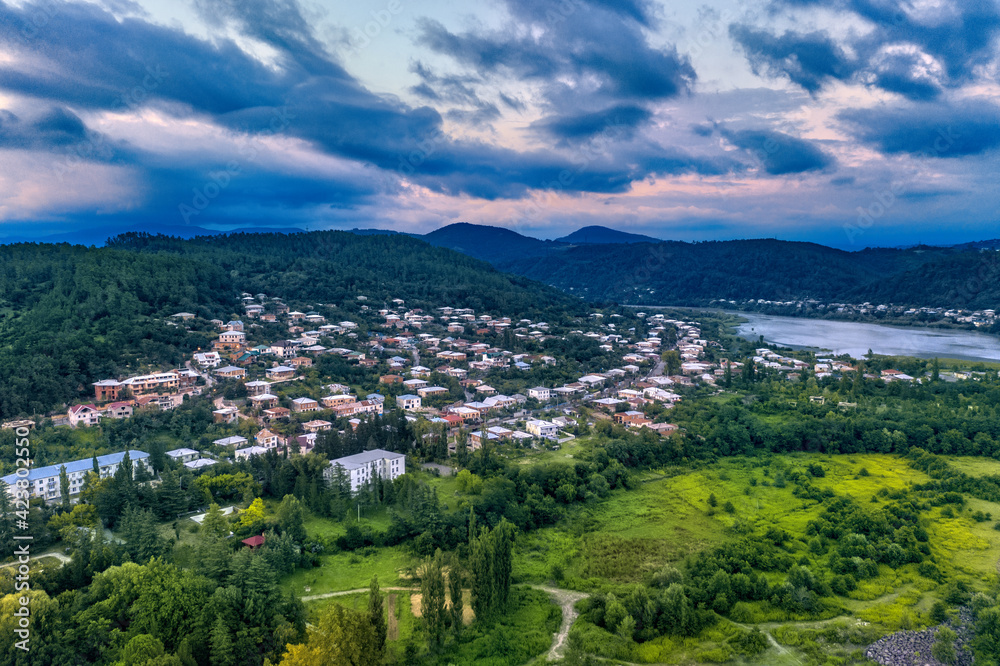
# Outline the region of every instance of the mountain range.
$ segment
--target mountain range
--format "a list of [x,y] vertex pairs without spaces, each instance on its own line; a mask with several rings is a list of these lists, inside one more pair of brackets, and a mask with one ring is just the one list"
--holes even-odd
[[[553,240],[537,239],[506,228],[457,222],[422,235],[379,229],[352,229],[353,235],[410,237],[490,263],[499,270],[537,280],[590,301],[614,301],[631,304],[706,305],[717,299],[732,300],[761,299],[778,301],[815,299],[827,302],[874,302],[913,306],[1000,309],[1000,240],[987,240],[944,247],[872,248],[850,252],[813,243],[762,239],[692,242],[670,241],[593,225]],[[35,241],[98,245],[123,231],[117,228],[94,228],[44,237]],[[183,238],[233,233],[193,227],[169,227],[148,231]],[[249,233],[307,234],[298,228],[268,229],[249,228],[235,231]],[[0,244],[22,239],[6,238]]]

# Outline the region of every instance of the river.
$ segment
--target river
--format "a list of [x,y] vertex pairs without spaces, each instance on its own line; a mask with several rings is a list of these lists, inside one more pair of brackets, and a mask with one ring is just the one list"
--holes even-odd
[[762,334],[766,342],[798,349],[812,349],[827,350],[835,354],[847,354],[855,358],[861,358],[870,350],[876,354],[932,358],[936,357],[978,361],[1000,362],[1000,338],[972,331],[898,327],[875,324],[779,316],[744,312],[729,312],[749,321],[738,325],[737,332],[743,338],[757,340]]

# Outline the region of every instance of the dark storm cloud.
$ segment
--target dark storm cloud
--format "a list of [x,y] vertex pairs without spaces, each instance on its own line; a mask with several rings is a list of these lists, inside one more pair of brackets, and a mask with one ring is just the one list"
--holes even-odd
[[[974,78],[977,67],[989,63],[995,54],[993,47],[1000,32],[1000,7],[992,0],[950,0],[922,17],[920,8],[905,0],[774,0],[771,10],[777,14],[787,9],[822,8],[840,12],[846,17],[859,18],[871,23],[871,31],[846,38],[841,45],[826,32],[786,32],[780,36],[753,26],[738,24],[730,27],[731,35],[743,48],[747,58],[754,70],[776,76],[784,75],[813,94],[833,80],[854,80],[916,100],[934,99],[944,88],[961,86]],[[923,56],[941,65],[940,79],[928,76],[923,63]],[[858,55],[853,61],[844,55],[848,49]]]
[[820,31],[808,33],[786,32],[779,37],[762,30],[757,30],[745,25],[730,26],[730,35],[743,49],[754,73],[775,76],[785,75],[792,81],[811,93],[817,93],[829,80],[845,80],[854,74],[856,68],[843,51],[829,36]]
[[932,158],[956,158],[981,154],[1000,146],[1000,108],[991,103],[974,101],[960,104],[933,103],[915,104],[898,108],[877,108],[842,111],[838,116],[856,137],[885,153],[903,153]]
[[632,105],[621,105],[595,112],[573,115],[569,114],[542,119],[531,126],[543,131],[559,139],[577,140],[589,138],[607,130],[612,130],[630,138],[636,127],[643,125],[652,117],[651,113],[643,107]]
[[760,162],[768,174],[777,175],[795,174],[826,169],[834,165],[835,160],[810,142],[774,130],[747,130],[733,131],[723,130],[722,134],[730,143],[749,152],[752,158]]

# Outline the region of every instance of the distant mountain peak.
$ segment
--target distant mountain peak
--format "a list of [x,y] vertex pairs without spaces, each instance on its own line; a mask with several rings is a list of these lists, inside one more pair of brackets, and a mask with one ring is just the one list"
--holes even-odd
[[663,240],[644,235],[625,232],[598,225],[590,225],[582,228],[564,237],[556,239],[560,242],[575,244],[607,244],[651,242],[658,243]]

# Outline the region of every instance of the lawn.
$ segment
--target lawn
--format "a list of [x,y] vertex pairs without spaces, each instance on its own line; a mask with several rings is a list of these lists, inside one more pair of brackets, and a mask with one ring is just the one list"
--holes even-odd
[[[299,569],[292,574],[284,577],[281,583],[282,587],[300,596],[321,594],[329,592],[367,588],[373,575],[377,574],[381,587],[400,586],[410,586],[410,578],[407,573],[419,563],[419,559],[409,554],[404,548],[398,547],[360,549],[356,552],[344,552],[321,556],[321,563],[319,567],[307,570]],[[306,586],[310,587],[309,592],[304,591]]]

